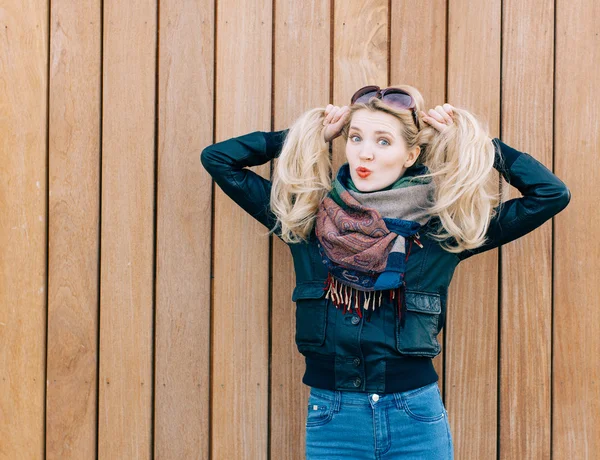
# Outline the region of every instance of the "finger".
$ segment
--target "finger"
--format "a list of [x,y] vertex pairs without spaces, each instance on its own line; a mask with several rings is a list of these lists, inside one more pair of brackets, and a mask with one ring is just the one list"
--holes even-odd
[[346,122],[349,120],[351,112],[350,113],[350,108],[349,106],[345,106],[345,109],[343,117],[345,123]]
[[440,115],[441,116],[444,123],[446,124],[450,124],[454,121],[452,119],[447,113],[443,107],[438,105],[435,109]]
[[331,121],[333,118],[335,114],[336,110],[336,108],[334,107],[325,118],[325,123],[326,125],[331,123]]
[[345,119],[349,112],[349,107],[345,106],[344,106],[337,111],[331,122],[333,123],[337,123],[340,119]]
[[325,109],[324,111],[324,115],[323,124],[324,126],[326,123],[326,119],[329,114],[334,106],[332,104],[328,104]]
[[441,132],[445,129],[446,129],[447,125],[438,121],[432,117],[424,117],[423,120],[425,122],[438,131]]
[[326,117],[325,120],[325,124],[331,123],[334,117],[339,110],[339,108],[338,106],[334,106]]
[[329,125],[336,134],[340,132],[341,132],[342,129],[346,122],[346,118],[342,116],[339,120],[335,121],[335,120]]
[[330,110],[326,110],[325,116],[323,121],[323,125],[324,125],[328,124],[331,118],[332,112],[333,111],[335,110],[335,106],[334,106],[329,107],[328,105],[329,109]]
[[333,123],[337,122],[342,114],[343,113],[341,108],[338,107],[337,109],[331,118],[331,123]]
[[443,107],[448,114],[452,115],[454,107],[451,105],[447,103],[443,104]]
[[443,122],[444,120],[441,114],[435,109],[429,109],[428,113],[429,117],[434,119],[440,122]]

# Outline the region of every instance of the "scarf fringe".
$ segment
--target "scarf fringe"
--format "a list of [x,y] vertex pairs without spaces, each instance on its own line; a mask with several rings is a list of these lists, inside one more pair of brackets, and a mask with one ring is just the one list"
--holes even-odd
[[354,311],[362,319],[364,309],[366,320],[370,321],[372,312],[377,308],[381,307],[385,291],[390,301],[396,306],[401,325],[404,327],[406,306],[405,297],[405,288],[404,284],[397,288],[384,291],[361,291],[350,286],[342,283],[329,273],[323,289],[326,293],[325,298],[331,300],[334,306],[338,309],[342,309],[343,314]]
[[[323,290],[327,291],[325,298],[330,299],[336,308],[343,308],[343,314],[354,310],[361,319],[363,316],[362,310],[366,310],[366,320],[370,321],[372,312],[377,308],[381,307],[383,295],[383,291],[361,291],[341,282],[328,273]],[[406,309],[405,294],[405,285],[403,281],[400,287],[387,290],[389,300],[396,305],[401,327],[405,324]],[[407,262],[411,251],[413,240],[419,247],[423,248],[422,244],[419,240],[419,233],[408,237],[409,245],[405,259]]]

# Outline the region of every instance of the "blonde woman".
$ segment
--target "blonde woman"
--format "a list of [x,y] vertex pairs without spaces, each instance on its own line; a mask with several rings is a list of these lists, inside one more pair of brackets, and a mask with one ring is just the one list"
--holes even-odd
[[[287,130],[273,133],[255,132],[215,144],[203,150],[201,161],[218,185],[238,204],[290,246],[297,278],[292,300],[296,302],[296,345],[307,361],[303,382],[311,388],[306,407],[306,459],[453,459],[452,437],[431,359],[441,352],[437,336],[445,324],[448,288],[456,266],[465,259],[511,241],[534,230],[567,206],[571,194],[563,182],[533,157],[490,137],[479,121],[466,110],[445,104],[424,112],[423,96],[412,86],[398,85],[383,89],[373,85],[360,88],[352,97],[350,106],[318,108],[305,113]],[[341,135],[345,142],[346,163],[333,172],[327,143]],[[524,196],[501,203],[495,170]],[[244,168],[266,163],[275,158],[273,183]]]

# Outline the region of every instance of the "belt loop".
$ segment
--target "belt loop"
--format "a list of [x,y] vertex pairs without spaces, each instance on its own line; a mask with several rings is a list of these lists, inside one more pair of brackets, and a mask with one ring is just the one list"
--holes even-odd
[[393,393],[393,394],[395,402],[396,405],[399,410],[403,409],[402,397],[400,393],[398,392]]
[[333,408],[334,413],[336,413],[340,411],[342,395],[342,392],[339,390],[335,390],[334,393],[334,398],[333,405],[332,410]]

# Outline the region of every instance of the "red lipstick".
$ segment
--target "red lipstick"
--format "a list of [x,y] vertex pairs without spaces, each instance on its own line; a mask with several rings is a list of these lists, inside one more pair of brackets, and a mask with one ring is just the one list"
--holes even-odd
[[367,168],[361,166],[361,167],[356,168],[356,171],[359,177],[364,178],[368,177],[371,173],[372,171]]

